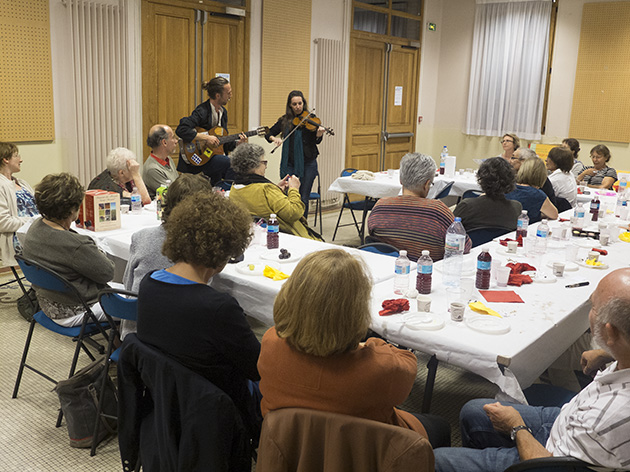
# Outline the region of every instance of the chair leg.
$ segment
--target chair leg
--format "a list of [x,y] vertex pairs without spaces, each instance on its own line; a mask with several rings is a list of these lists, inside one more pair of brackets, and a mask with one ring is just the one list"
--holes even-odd
[[27,356],[31,341],[36,321],[33,319],[29,328],[25,345],[17,377],[12,396],[12,398],[16,398],[18,394],[19,388],[26,363]]
[[323,233],[323,228],[322,213],[322,209],[321,196],[320,199],[319,198],[318,203],[317,208],[319,212],[320,228],[320,233]]
[[97,408],[95,424],[92,439],[92,445],[90,455],[95,456],[101,425],[101,416],[106,384],[110,365],[111,347],[113,344],[114,335],[112,334],[109,341],[108,354],[105,360],[105,365],[102,376],[100,392],[99,394]]
[[336,235],[337,231],[339,227],[341,218],[343,213],[344,207],[345,202],[347,198],[347,195],[346,195],[342,204],[338,218],[334,232],[332,239],[334,242]]
[[438,364],[439,362],[435,354],[431,356],[431,357],[427,364],[428,373],[424,391],[423,402],[421,412],[427,415],[430,411],[432,396],[435,380]]

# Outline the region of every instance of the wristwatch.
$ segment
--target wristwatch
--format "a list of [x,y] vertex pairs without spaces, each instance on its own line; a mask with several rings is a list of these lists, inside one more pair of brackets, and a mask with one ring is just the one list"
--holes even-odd
[[526,430],[531,434],[533,435],[532,430],[528,427],[525,425],[518,425],[520,426],[513,427],[510,434],[511,441],[515,441],[517,432],[521,430]]

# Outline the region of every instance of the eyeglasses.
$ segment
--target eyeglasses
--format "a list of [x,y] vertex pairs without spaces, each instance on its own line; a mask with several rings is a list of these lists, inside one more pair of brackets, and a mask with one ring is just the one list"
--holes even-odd
[[513,160],[523,161],[526,159],[519,157],[511,156],[510,159]]
[[262,164],[267,165],[268,163],[268,161],[267,160],[263,160],[259,162]]
[[500,142],[502,143],[514,143],[514,141],[513,140],[509,140],[505,139]]

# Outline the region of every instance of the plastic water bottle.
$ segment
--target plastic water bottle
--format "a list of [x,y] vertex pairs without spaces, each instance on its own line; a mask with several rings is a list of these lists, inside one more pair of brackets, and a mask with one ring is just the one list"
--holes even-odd
[[432,279],[433,261],[430,256],[430,252],[427,250],[423,250],[421,256],[417,262],[417,270],[416,289],[419,294],[428,295],[431,291]]
[[446,145],[444,145],[440,156],[440,168],[439,166],[440,175],[444,175],[445,173],[445,166],[446,162],[445,159],[448,155],[448,150]]
[[528,231],[529,219],[527,210],[522,210],[521,214],[517,220],[517,224],[516,237],[520,237],[523,238],[527,237]]
[[267,249],[275,249],[279,248],[279,223],[277,219],[277,214],[271,214],[267,224]]
[[448,286],[459,287],[460,283],[465,245],[466,237],[466,233],[461,221],[461,217],[456,217],[452,225],[447,229],[445,240],[445,249],[443,263],[443,283]]
[[599,198],[596,194],[591,202],[590,207],[590,212],[592,216],[591,218],[593,222],[599,221],[598,220],[600,206],[600,202]]
[[625,175],[623,175],[619,181],[618,192],[619,193],[621,194],[624,193],[627,188],[627,179]]
[[549,233],[548,219],[543,219],[539,225],[537,229],[536,237],[536,252],[540,254],[544,254],[546,252]]
[[410,261],[407,256],[407,251],[401,250],[398,257],[395,262],[394,292],[397,294],[404,295],[407,291],[409,287],[410,265]]
[[627,197],[626,192],[620,192],[618,195],[616,204],[615,213],[616,216],[619,217],[621,216],[623,208],[627,206]]
[[574,211],[574,216],[575,222],[572,226],[576,229],[582,229],[584,225],[585,219],[585,211],[584,207],[582,203],[578,203]]
[[131,213],[135,215],[138,215],[142,213],[142,204],[141,197],[138,191],[137,187],[134,186],[131,195]]
[[482,250],[477,259],[477,264],[476,281],[475,285],[477,289],[483,290],[487,290],[490,286],[491,272],[491,268],[492,258],[489,252],[489,247],[483,247]]

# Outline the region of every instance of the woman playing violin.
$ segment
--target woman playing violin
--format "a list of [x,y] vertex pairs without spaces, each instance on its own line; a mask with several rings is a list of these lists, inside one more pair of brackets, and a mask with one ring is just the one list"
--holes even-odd
[[[280,167],[280,176],[295,175],[300,179],[301,184],[299,189],[302,202],[304,202],[305,208],[304,217],[308,216],[309,195],[318,170],[316,159],[319,153],[317,146],[321,141],[326,128],[311,124],[310,130],[304,126],[299,126],[287,139],[282,149],[282,155]],[[301,91],[295,90],[288,95],[286,107],[286,112],[270,129],[266,137],[267,141],[279,146],[283,143],[282,139],[276,136],[280,134],[285,138],[300,123],[303,117],[296,119],[306,111],[308,116],[308,109],[306,99]],[[315,118],[312,113],[309,118]],[[306,119],[302,124],[308,123]]]

